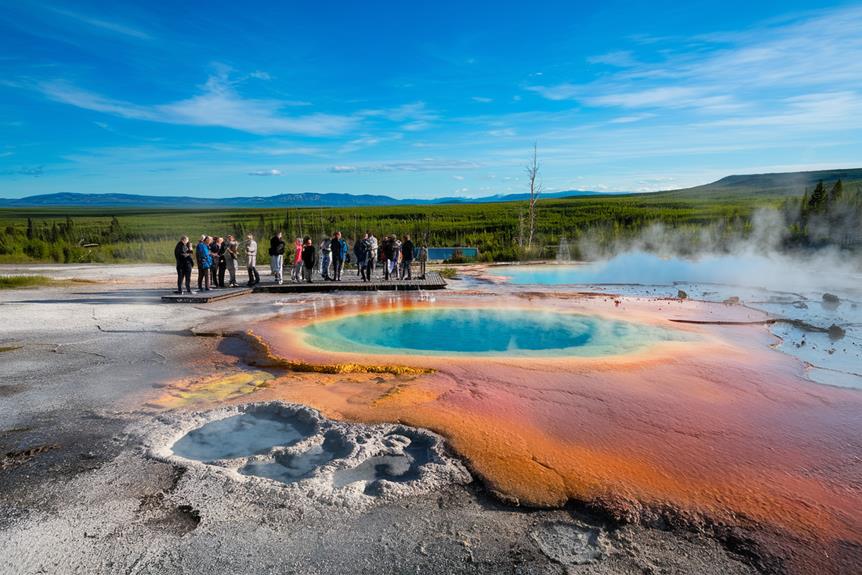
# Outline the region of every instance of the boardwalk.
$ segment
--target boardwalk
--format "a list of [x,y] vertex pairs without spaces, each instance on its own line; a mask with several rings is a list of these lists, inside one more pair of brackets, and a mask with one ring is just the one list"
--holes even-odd
[[161,301],[171,303],[205,303],[253,293],[307,293],[341,291],[380,291],[384,290],[399,291],[434,290],[446,288],[446,282],[438,272],[427,272],[425,279],[401,280],[393,280],[387,281],[377,276],[370,282],[363,282],[352,272],[345,275],[342,282],[327,281],[316,274],[312,283],[300,283],[286,282],[279,285],[266,280],[253,288],[227,288],[182,295],[170,294],[162,296]]

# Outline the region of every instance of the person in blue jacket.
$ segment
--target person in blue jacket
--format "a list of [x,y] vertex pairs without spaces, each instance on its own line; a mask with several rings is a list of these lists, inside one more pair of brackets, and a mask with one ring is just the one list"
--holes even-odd
[[212,257],[209,246],[212,242],[212,238],[204,234],[198,243],[195,250],[198,267],[198,289],[204,291],[210,291],[210,273],[209,271],[212,266]]

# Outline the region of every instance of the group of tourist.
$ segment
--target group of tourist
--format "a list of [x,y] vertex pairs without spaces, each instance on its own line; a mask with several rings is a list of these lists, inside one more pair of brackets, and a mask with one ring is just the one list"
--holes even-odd
[[[177,294],[191,293],[192,268],[196,265],[198,269],[197,282],[199,291],[238,286],[237,279],[241,252],[244,256],[248,276],[247,287],[253,287],[261,282],[257,266],[258,244],[250,232],[242,245],[232,234],[223,238],[204,234],[193,248],[188,236],[182,236],[175,248],[177,276]],[[282,232],[276,233],[270,240],[269,252],[271,273],[276,284],[282,284],[286,256],[292,256],[292,260],[288,259],[291,281],[312,283],[316,265],[321,277],[326,281],[342,281],[345,265],[351,263],[350,247],[338,230],[330,237],[324,237],[316,247],[310,237],[296,238],[293,245],[293,252],[289,252]],[[395,234],[384,237],[381,242],[369,231],[355,241],[352,248],[358,275],[364,282],[370,282],[377,264],[382,266],[384,280],[411,280],[414,259],[420,264],[420,277],[424,278],[427,249],[423,246],[418,250],[408,234],[399,239]]]

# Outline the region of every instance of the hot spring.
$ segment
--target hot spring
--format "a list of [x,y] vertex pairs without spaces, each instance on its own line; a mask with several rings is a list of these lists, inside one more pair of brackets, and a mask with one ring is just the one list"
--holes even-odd
[[314,347],[330,351],[377,354],[511,356],[516,357],[555,356],[603,356],[630,353],[660,342],[689,341],[694,336],[680,331],[597,316],[532,309],[439,308],[363,313],[313,323],[301,330],[305,341]]

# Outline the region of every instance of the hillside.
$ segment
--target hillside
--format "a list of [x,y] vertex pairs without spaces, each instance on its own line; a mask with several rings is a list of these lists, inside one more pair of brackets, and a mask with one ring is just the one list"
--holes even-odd
[[862,185],[862,168],[829,170],[741,175],[730,175],[712,183],[696,187],[658,192],[654,195],[682,199],[691,198],[728,199],[754,195],[761,197],[783,197],[801,195],[807,190],[812,190],[821,179],[829,187],[837,180],[841,179],[845,187],[853,188],[858,185]]

